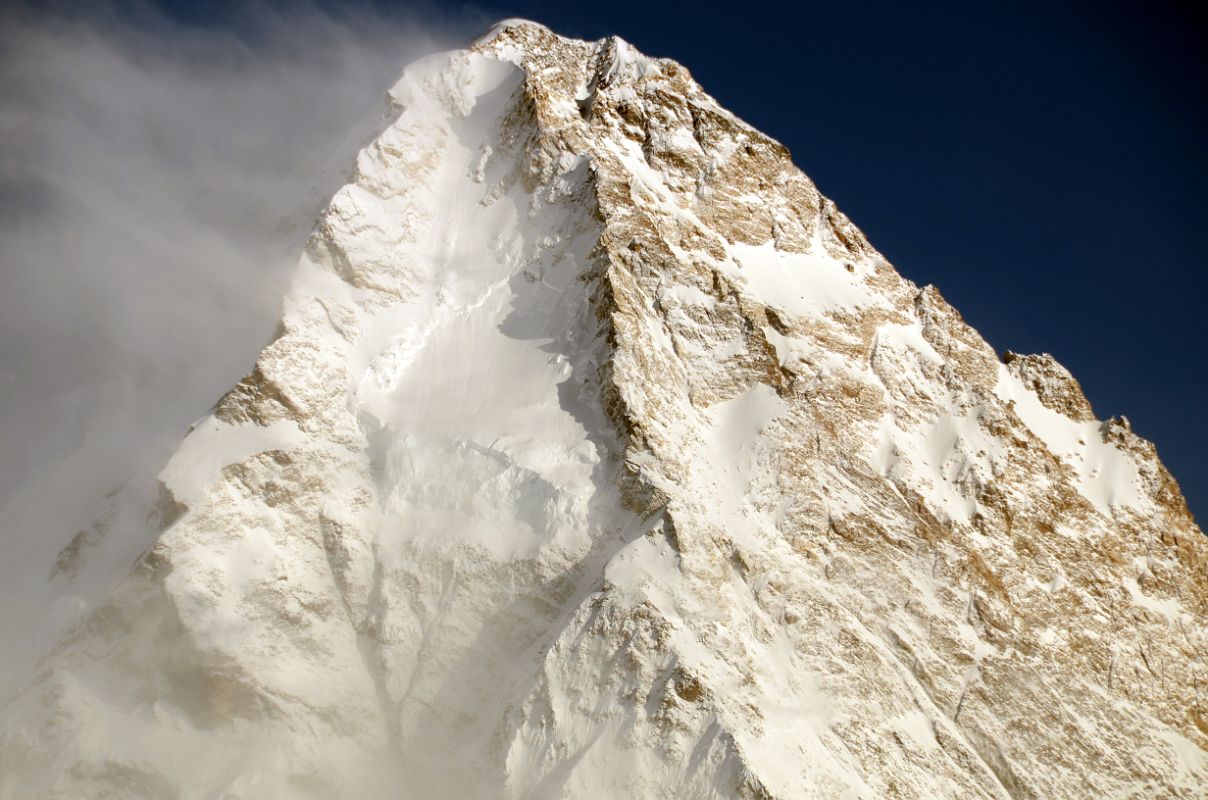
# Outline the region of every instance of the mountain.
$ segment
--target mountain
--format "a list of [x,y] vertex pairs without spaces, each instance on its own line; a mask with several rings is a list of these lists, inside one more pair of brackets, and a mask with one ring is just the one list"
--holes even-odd
[[[792,163],[788,150],[719,107],[676,62],[645,57],[621,40],[571,41],[529,21],[505,21],[465,50],[429,57],[407,68],[349,178],[320,216],[293,277],[277,334],[250,371],[190,432],[162,474],[157,539],[102,601],[79,616],[0,715],[0,796],[7,798],[1197,798],[1208,784],[1208,545],[1154,449],[1121,418],[1098,421],[1075,379],[1048,355],[997,355],[935,289],[906,281]],[[53,580],[67,582],[102,527],[65,549]]]

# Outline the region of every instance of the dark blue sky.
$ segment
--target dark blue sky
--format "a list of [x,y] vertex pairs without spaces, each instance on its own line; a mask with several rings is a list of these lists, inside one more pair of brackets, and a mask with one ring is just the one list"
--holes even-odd
[[[676,58],[725,106],[790,147],[796,162],[869,236],[902,273],[921,284],[933,282],[998,351],[1051,352],[1079,378],[1099,417],[1127,414],[1138,432],[1154,441],[1196,511],[1208,512],[1208,469],[1200,455],[1208,439],[1208,416],[1201,411],[1208,382],[1204,367],[1208,200],[1208,99],[1203,24],[1188,6],[1163,3],[785,3],[535,2],[424,5],[424,14],[472,35],[495,19],[522,15],[567,34],[591,39],[618,33],[648,54]],[[229,4],[175,4],[175,13],[209,24],[224,24]],[[379,11],[415,6],[378,2]]]

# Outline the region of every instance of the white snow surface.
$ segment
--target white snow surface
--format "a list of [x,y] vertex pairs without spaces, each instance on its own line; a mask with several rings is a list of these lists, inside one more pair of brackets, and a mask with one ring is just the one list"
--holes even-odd
[[468,48],[414,63],[387,94],[391,114],[317,222],[284,303],[280,331],[246,379],[195,425],[163,472],[157,538],[132,567],[105,563],[113,587],[97,605],[70,574],[52,578],[65,631],[0,715],[0,798],[857,798],[1194,797],[1208,782],[1208,728],[1196,688],[1208,674],[1205,652],[1202,538],[1148,443],[1096,421],[1075,421],[1041,401],[937,295],[903,280],[771,141],[722,110],[673,62],[646,57],[618,38],[591,43],[560,38],[536,23],[506,19]]
[[996,390],[997,396],[1004,401],[1013,403],[1016,413],[1051,452],[1073,468],[1078,477],[1077,490],[1105,514],[1114,505],[1131,506],[1143,502],[1138,466],[1132,456],[1102,439],[1099,421],[1077,422],[1058,412],[1047,407],[1003,366]]

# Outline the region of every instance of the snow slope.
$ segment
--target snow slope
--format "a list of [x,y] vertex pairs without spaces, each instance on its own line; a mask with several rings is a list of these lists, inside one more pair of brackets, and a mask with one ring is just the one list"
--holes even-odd
[[936,292],[906,282],[792,164],[787,150],[722,110],[675,62],[645,57],[617,38],[591,43],[562,38],[534,23],[507,20],[468,48],[414,63],[389,93],[390,116],[317,222],[286,297],[279,333],[247,376],[191,432],[163,473],[159,537],[104,601],[84,608],[0,717],[0,797],[309,798],[867,798],[1196,797],[1208,783],[1208,712],[1197,688],[1207,677],[1208,547],[1153,449],[1121,420],[1096,421],[1075,380],[1048,356],[997,356]]

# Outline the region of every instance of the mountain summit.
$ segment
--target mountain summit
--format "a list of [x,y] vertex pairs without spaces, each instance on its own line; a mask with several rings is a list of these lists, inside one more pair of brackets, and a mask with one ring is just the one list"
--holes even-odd
[[[163,473],[158,538],[104,601],[85,611],[0,714],[0,798],[778,798],[1200,798],[1208,783],[1208,545],[1154,449],[1121,418],[1099,422],[1074,378],[1048,355],[997,355],[935,290],[906,281],[792,163],[787,149],[719,107],[676,62],[646,57],[617,37],[592,43],[562,38],[534,22],[506,21],[466,49],[421,59],[390,90],[381,121],[315,226],[293,277],[278,332],[250,372],[190,432]],[[91,545],[78,539],[64,551],[53,580],[66,582]]]

